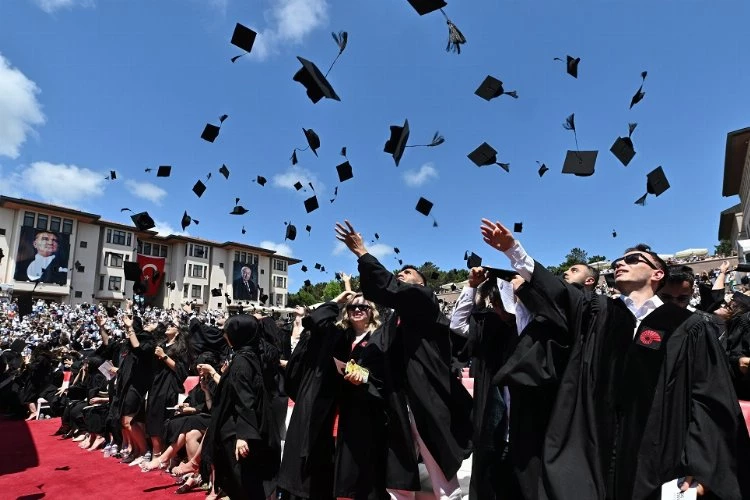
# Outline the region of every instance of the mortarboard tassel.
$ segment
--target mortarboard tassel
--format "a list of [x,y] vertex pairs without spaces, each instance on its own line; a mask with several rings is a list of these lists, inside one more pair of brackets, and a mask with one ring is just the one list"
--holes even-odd
[[628,137],[631,137],[637,126],[637,123],[629,123],[628,126],[629,132]]
[[461,51],[461,45],[466,43],[467,40],[455,24],[449,19],[447,15],[441,7],[440,11],[444,16],[446,20],[448,26],[449,32],[448,43],[446,47],[446,51],[448,52],[452,51],[460,55]]
[[150,168],[146,168],[145,171],[147,173],[149,173],[153,170]]
[[647,197],[647,194],[645,194],[637,200],[635,202],[636,205],[645,206],[645,202]]
[[645,82],[645,78],[647,77],[647,71],[643,71],[641,74],[642,79],[642,83],[637,91],[633,96],[631,100],[630,109],[636,104],[638,103],[644,98],[645,94],[643,90],[643,86]]
[[[577,133],[575,125],[575,118],[574,113],[567,117],[565,122],[563,125],[564,129],[573,131],[576,145],[576,151],[577,157],[580,150],[577,139]],[[579,158],[580,161],[580,155]]]
[[333,203],[337,197],[338,193],[338,186],[336,186],[334,190],[334,198],[330,199],[330,202]]
[[444,137],[439,134],[439,131],[436,131],[431,142],[432,143],[420,145],[410,145],[404,146],[408,148],[411,147],[434,147],[443,144],[445,141]]
[[332,31],[332,36],[334,40],[339,48],[339,51],[337,55],[327,71],[323,77],[327,77],[329,73],[345,49],[347,45],[348,41],[348,33],[345,31],[340,31],[338,34]]
[[122,212],[127,211],[134,212],[131,209],[127,208],[121,208],[120,211]]
[[296,156],[297,149],[295,148],[292,155],[290,159],[291,159],[292,165],[296,165],[298,163],[297,154]]
[[541,162],[537,161],[537,164],[540,165],[538,172],[539,177],[541,178],[549,169],[544,163],[539,163]]
[[342,147],[340,154],[342,156],[346,158],[347,156],[347,147],[345,146],[346,147]]

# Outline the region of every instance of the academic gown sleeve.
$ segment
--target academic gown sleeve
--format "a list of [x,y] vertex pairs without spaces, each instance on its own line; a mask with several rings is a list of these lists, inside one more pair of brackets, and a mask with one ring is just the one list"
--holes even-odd
[[236,418],[235,429],[237,439],[241,439],[247,441],[258,441],[262,439],[259,431],[260,425],[258,416],[255,410],[257,403],[257,398],[261,396],[255,391],[253,380],[261,374],[255,373],[255,369],[252,364],[242,356],[238,356],[232,361],[236,364],[233,375],[234,395],[233,401]]

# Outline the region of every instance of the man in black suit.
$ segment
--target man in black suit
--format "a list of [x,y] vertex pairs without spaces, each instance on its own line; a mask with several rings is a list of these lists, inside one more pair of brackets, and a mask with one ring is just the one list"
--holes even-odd
[[57,253],[59,249],[59,243],[58,236],[53,233],[45,231],[41,231],[36,234],[33,244],[36,253],[34,257],[16,262],[15,281],[37,281],[45,283],[53,283],[61,285],[65,285],[67,281],[67,263],[61,259]]
[[252,272],[251,268],[247,266],[243,266],[241,270],[241,277],[233,281],[233,298],[236,300],[258,300],[258,285],[252,281]]

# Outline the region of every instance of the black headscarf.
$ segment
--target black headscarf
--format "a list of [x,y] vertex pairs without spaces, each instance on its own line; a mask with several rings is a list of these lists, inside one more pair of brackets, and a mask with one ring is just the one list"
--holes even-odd
[[256,318],[250,315],[241,314],[230,317],[224,324],[224,333],[229,340],[234,351],[236,352],[245,347],[253,348],[259,345],[260,339],[260,324]]

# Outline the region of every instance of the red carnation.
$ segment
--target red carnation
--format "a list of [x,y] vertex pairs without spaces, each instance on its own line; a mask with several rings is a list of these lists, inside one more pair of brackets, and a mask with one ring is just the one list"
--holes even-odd
[[645,345],[650,345],[655,342],[661,342],[661,337],[659,333],[655,331],[651,330],[644,330],[640,335],[640,342]]

